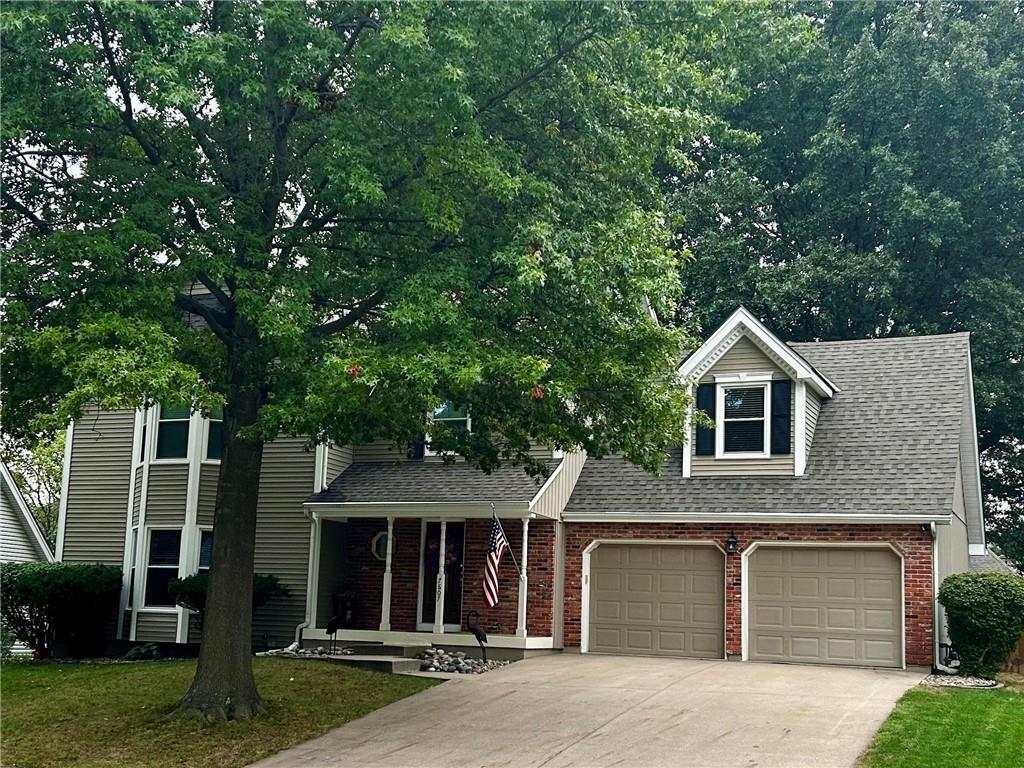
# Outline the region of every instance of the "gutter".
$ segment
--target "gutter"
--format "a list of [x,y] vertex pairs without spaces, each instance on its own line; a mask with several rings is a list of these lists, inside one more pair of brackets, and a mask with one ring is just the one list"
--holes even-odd
[[687,513],[673,512],[632,514],[628,513],[600,514],[563,512],[562,518],[565,523],[599,523],[604,522],[627,523],[691,522],[696,523],[742,523],[767,522],[793,524],[806,523],[840,523],[861,524],[866,523],[889,524],[930,524],[949,525],[953,519],[951,514],[900,515],[890,514],[795,513]]

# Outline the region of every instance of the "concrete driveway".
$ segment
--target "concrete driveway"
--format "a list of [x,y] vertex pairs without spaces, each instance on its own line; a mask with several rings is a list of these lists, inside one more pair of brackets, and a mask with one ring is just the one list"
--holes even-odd
[[788,766],[803,768],[852,765],[902,694],[920,680],[923,674],[862,669],[671,659],[633,658],[565,653],[533,658],[484,675],[456,679],[399,702],[257,764],[261,768],[292,768],[316,766],[421,766],[431,768],[499,766],[595,767],[600,766],[659,766],[717,768]]

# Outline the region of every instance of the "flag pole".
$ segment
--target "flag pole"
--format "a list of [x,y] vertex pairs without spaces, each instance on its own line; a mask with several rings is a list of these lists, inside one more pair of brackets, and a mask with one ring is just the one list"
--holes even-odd
[[[490,504],[493,518],[497,521],[498,525],[507,542],[508,541],[508,537],[499,518],[496,513],[496,509],[495,505],[492,501]],[[523,570],[520,568],[513,552],[511,544],[508,545],[507,552],[511,556],[514,565],[521,580],[523,577]]]

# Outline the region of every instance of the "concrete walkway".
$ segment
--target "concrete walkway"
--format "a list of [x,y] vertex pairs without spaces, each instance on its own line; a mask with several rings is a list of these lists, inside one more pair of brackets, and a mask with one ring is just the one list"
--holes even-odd
[[842,668],[672,659],[634,658],[564,653],[530,659],[484,675],[453,680],[389,706],[313,740],[255,764],[261,768],[294,768],[316,766],[458,767],[545,766],[550,768],[614,766],[730,768],[781,766],[816,768],[852,765],[902,694],[921,679],[922,674]]

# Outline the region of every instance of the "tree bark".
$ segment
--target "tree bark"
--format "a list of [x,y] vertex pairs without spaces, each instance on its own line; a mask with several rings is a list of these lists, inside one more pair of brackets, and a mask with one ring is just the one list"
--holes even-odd
[[252,609],[254,557],[259,481],[264,443],[239,438],[239,430],[255,425],[262,400],[259,388],[232,388],[224,412],[224,441],[215,508],[213,552],[197,671],[191,687],[172,713],[172,717],[194,717],[209,721],[244,719],[267,712],[256,687],[252,667]]

